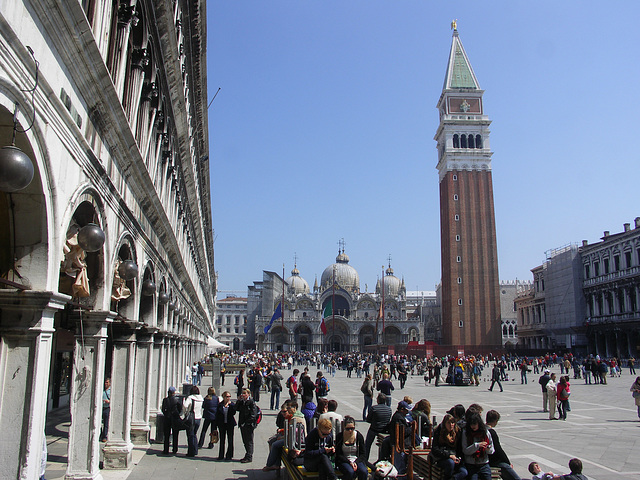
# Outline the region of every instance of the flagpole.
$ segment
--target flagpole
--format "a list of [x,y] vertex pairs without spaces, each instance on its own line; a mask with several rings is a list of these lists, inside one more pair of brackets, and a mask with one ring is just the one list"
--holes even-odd
[[384,266],[382,266],[382,330],[381,335],[382,343],[384,343],[385,318],[385,298],[384,277],[385,273],[384,270]]
[[[335,337],[335,267],[336,269],[335,264],[333,267],[333,272],[332,293],[332,341]],[[330,352],[331,350],[331,343],[330,345]]]
[[[281,312],[281,317],[282,321],[281,324],[283,331],[283,335],[284,333],[284,305],[285,285],[285,265],[283,262],[283,274],[282,278],[283,282],[282,291]],[[283,347],[284,349],[284,344]]]

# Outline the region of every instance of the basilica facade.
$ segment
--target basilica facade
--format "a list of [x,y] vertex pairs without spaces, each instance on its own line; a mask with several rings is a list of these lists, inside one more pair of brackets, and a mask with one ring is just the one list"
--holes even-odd
[[[342,248],[334,262],[323,271],[319,285],[316,278],[312,292],[308,283],[295,266],[287,280],[275,272],[263,271],[263,282],[255,282],[249,289],[248,299],[249,325],[246,344],[259,350],[276,351],[362,352],[376,345],[393,345],[422,340],[424,329],[419,318],[408,318],[406,290],[404,281],[395,276],[390,264],[385,273],[384,278],[377,281],[375,292],[361,291],[359,275],[356,269],[349,264],[349,258]],[[283,315],[274,317],[274,313],[282,300],[284,306]],[[325,332],[321,327],[324,318]]]

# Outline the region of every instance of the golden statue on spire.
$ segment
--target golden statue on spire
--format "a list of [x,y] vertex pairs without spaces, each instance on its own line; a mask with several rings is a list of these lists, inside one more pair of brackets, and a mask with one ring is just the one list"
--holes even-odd
[[457,19],[454,19],[451,23],[451,29],[455,31],[457,30]]

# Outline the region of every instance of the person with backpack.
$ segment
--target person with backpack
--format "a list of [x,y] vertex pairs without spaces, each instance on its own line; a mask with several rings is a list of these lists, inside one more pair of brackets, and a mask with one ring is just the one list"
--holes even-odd
[[294,369],[292,375],[287,379],[286,386],[288,389],[291,401],[296,401],[298,388],[297,376],[299,373],[299,369]]
[[234,380],[234,384],[237,388],[237,396],[240,397],[244,388],[244,370],[240,370],[238,374],[235,378]]
[[318,371],[317,373],[315,385],[316,389],[316,396],[318,401],[321,399],[326,399],[327,396],[330,390],[329,382],[323,375],[322,371]]
[[236,408],[238,412],[238,424],[245,449],[245,456],[241,459],[241,463],[248,463],[252,462],[254,449],[254,431],[258,423],[259,409],[253,398],[251,398],[251,391],[245,388],[236,403]]

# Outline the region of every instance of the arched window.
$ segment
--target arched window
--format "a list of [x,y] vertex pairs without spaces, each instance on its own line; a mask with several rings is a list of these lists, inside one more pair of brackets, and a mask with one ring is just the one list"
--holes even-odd
[[512,337],[514,336],[514,332],[513,327],[511,324],[509,327],[509,336]]
[[508,334],[507,326],[505,324],[503,327],[503,336],[507,336]]
[[469,135],[468,138],[468,148],[475,148],[474,136],[473,135]]
[[458,134],[454,134],[453,139],[453,147],[456,148],[460,148],[459,136]]
[[461,134],[461,148],[467,148],[467,136],[463,134],[462,136]]
[[475,144],[476,148],[480,149],[483,148],[482,145],[482,139],[481,135],[477,134],[475,140]]

